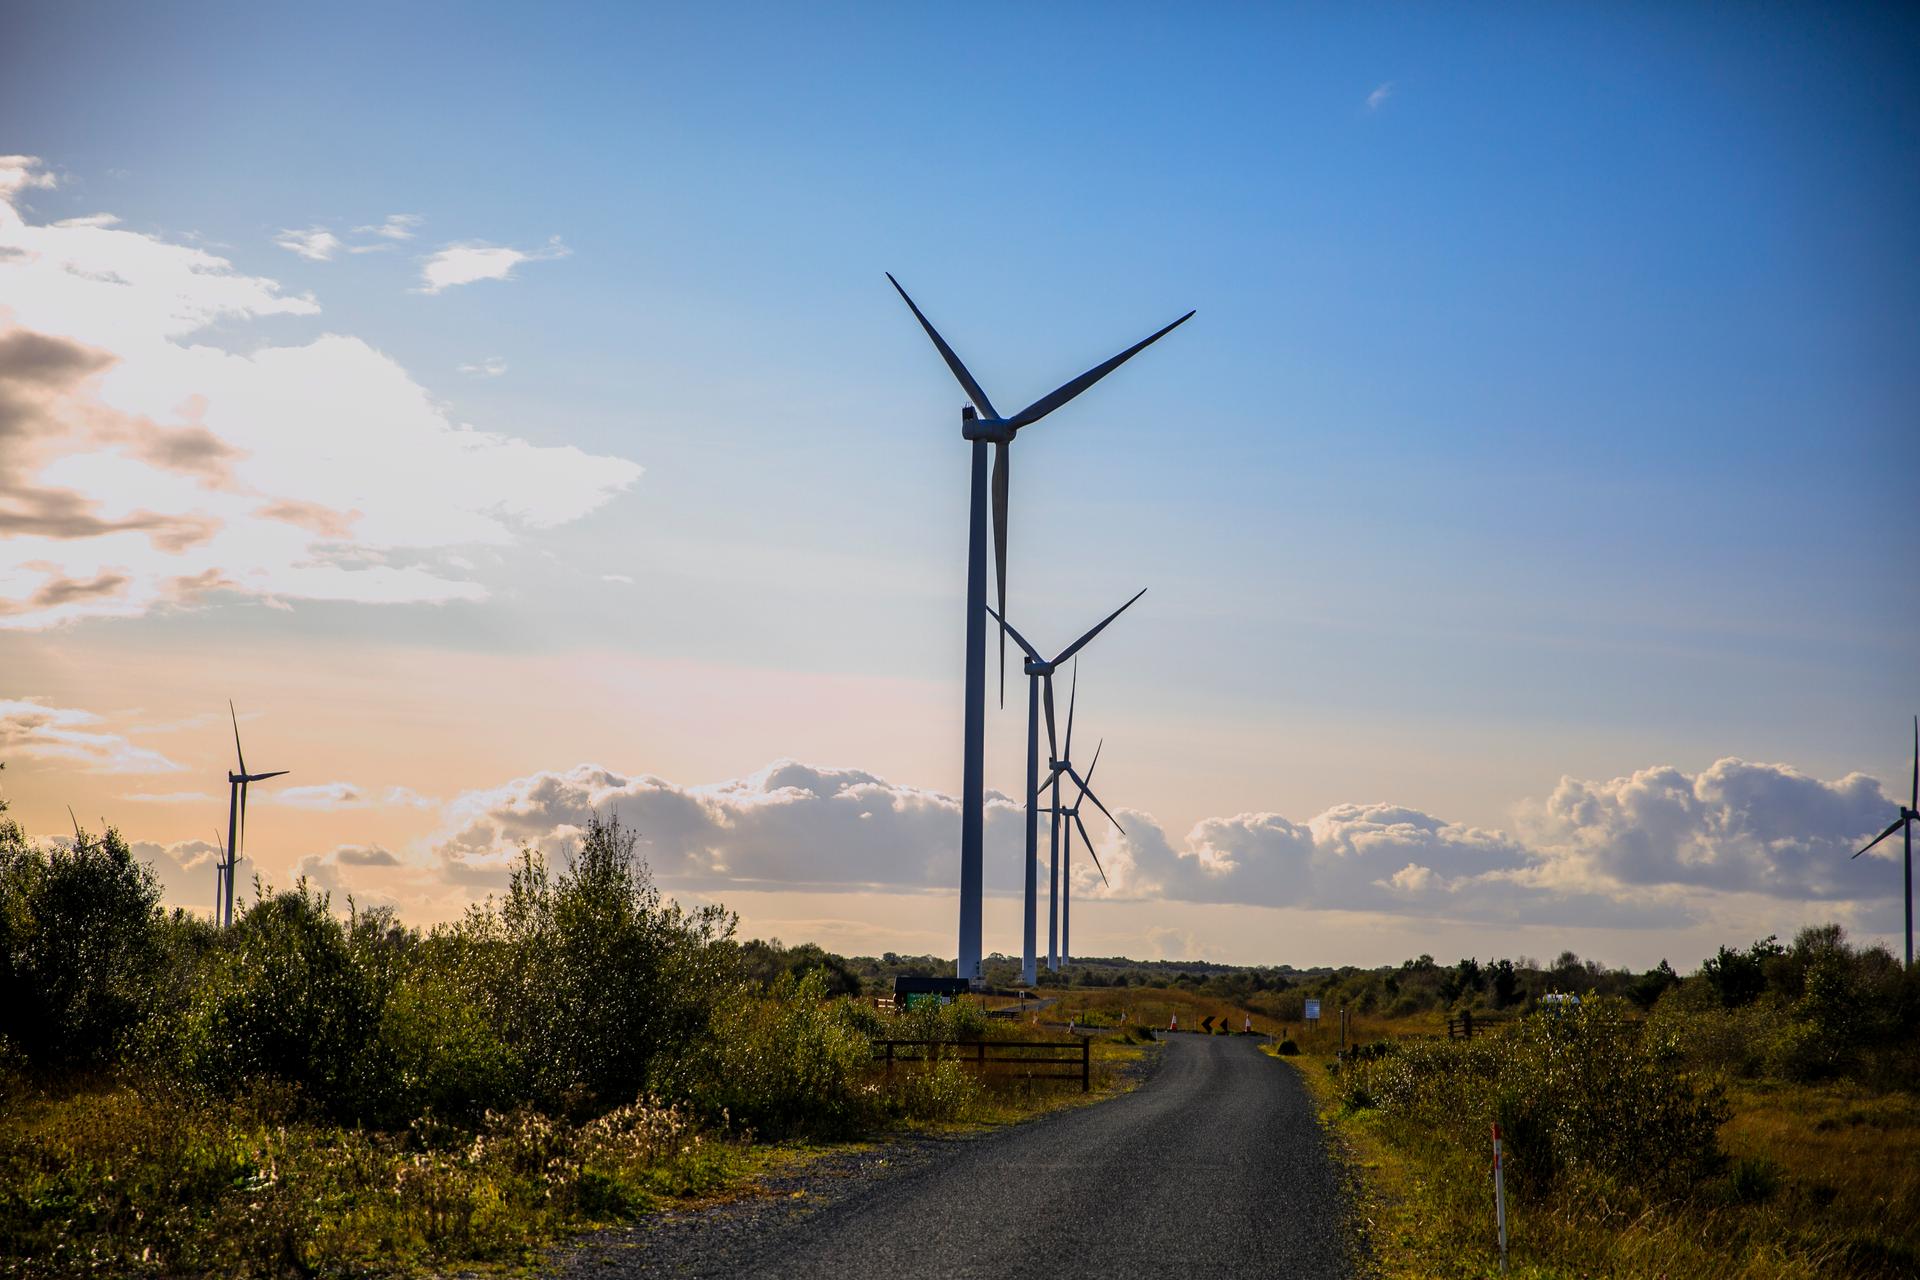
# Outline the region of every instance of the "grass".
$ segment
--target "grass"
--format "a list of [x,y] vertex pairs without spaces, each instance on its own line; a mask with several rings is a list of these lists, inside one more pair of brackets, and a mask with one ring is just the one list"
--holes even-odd
[[[1809,1280],[1813,1277],[1890,1277],[1920,1274],[1920,1101],[1909,1094],[1876,1094],[1848,1084],[1806,1085],[1766,1082],[1730,1086],[1731,1115],[1719,1132],[1726,1170],[1692,1189],[1685,1200],[1648,1204],[1632,1189],[1593,1179],[1574,1181],[1538,1203],[1510,1203],[1510,1275],[1535,1280],[1604,1276],[1633,1280]],[[1489,1152],[1462,1152],[1445,1136],[1371,1107],[1353,1108],[1323,1053],[1281,1060],[1298,1071],[1358,1176],[1357,1215],[1377,1274],[1392,1280],[1496,1275]],[[1422,1019],[1366,1027],[1369,1040],[1428,1033]]]
[[[528,1111],[491,1116],[475,1130],[420,1121],[404,1132],[385,1133],[318,1122],[288,1092],[264,1089],[230,1102],[104,1080],[40,1093],[15,1085],[0,1095],[0,1276],[395,1276],[449,1268],[517,1269],[534,1263],[544,1247],[572,1233],[633,1219],[666,1206],[753,1194],[764,1178],[848,1149],[845,1143],[802,1141],[767,1143],[700,1129],[673,1107],[641,1103],[577,1125]],[[1093,1093],[1082,1095],[1076,1083],[1004,1075],[977,1082],[969,1070],[897,1071],[894,1090],[947,1090],[945,1097],[916,1097],[895,1132],[946,1132],[984,1129],[1103,1099],[1132,1086],[1126,1067],[1151,1051],[1142,1045],[1094,1042]]]

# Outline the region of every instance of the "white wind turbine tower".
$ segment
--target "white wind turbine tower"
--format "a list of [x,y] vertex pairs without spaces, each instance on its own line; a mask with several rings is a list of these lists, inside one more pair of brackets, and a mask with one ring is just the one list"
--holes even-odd
[[[988,611],[1028,656],[1023,670],[1029,679],[1026,791],[1027,795],[1025,889],[1022,982],[1032,986],[1037,980],[1037,808],[1040,785],[1038,774],[1038,728],[1043,704],[1049,755],[1049,773],[1054,787],[1053,806],[1059,806],[1058,783],[1062,758],[1057,737],[1052,679],[1058,667],[1072,658],[1145,592],[1144,588],[1052,659],[1046,658],[989,605]],[[1053,894],[1058,882],[1059,819],[1053,821],[1049,905],[1049,968],[1055,967],[1053,937]]]
[[[971,401],[961,410],[961,434],[971,445],[962,785],[957,976],[973,981],[981,978],[983,869],[986,570],[988,515],[988,444],[993,446],[991,501],[1000,614],[1005,615],[1008,497],[1010,481],[1010,447],[1017,433],[1068,403],[1147,346],[1193,316],[1191,311],[1138,343],[1065,384],[1010,417],[1003,418],[961,360],[889,272],[888,278],[908,305]],[[1001,642],[1002,681],[1004,686],[1005,634]]]
[[[1080,791],[1071,805],[1056,807],[1054,811],[1062,818],[1068,819],[1063,846],[1060,904],[1060,967],[1070,963],[1070,898],[1072,829],[1078,828],[1104,884],[1108,882],[1089,833],[1080,817],[1080,805],[1089,798],[1123,835],[1125,831],[1092,790],[1090,783],[1104,745],[1103,740],[1096,747],[1096,752],[1084,779],[1073,768],[1070,759],[1061,759],[1059,771],[1072,776]],[[1070,708],[1068,737],[1070,743],[1072,714]]]
[[217,905],[216,926],[226,927],[232,924],[235,870],[244,844],[247,790],[250,783],[285,775],[286,770],[252,774],[247,771],[237,723],[237,715],[230,700],[230,715],[233,725],[239,772],[229,771],[227,776],[230,788],[230,806],[227,845],[218,883],[221,900]]

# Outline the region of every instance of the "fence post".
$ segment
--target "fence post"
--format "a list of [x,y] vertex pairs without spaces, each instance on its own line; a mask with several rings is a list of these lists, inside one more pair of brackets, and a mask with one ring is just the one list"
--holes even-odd
[[894,1066],[894,1043],[891,1039],[886,1042],[886,1073],[891,1076]]
[[1493,1168],[1499,1253],[1499,1270],[1504,1275],[1507,1270],[1507,1233],[1501,1132],[1498,1123],[1493,1123],[1492,1128],[1493,1156]]
[[986,1059],[985,1052],[986,1042],[983,1040],[976,1042],[976,1062],[983,1070]]
[[1091,1036],[1082,1038],[1081,1045],[1081,1076],[1083,1093],[1090,1092],[1090,1056]]

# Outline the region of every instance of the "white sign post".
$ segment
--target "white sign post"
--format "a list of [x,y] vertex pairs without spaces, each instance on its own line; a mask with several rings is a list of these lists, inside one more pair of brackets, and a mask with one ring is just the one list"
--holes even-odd
[[1493,1157],[1493,1175],[1496,1205],[1496,1217],[1499,1252],[1499,1270],[1504,1275],[1507,1270],[1507,1233],[1502,1146],[1500,1127],[1496,1122],[1492,1127]]

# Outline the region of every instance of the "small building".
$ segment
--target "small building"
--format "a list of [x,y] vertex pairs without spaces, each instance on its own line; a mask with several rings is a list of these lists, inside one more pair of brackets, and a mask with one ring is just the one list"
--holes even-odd
[[941,977],[910,975],[897,975],[894,980],[893,1007],[897,1009],[908,1009],[927,1001],[948,1005],[957,996],[968,993],[971,987],[968,979],[957,977]]

